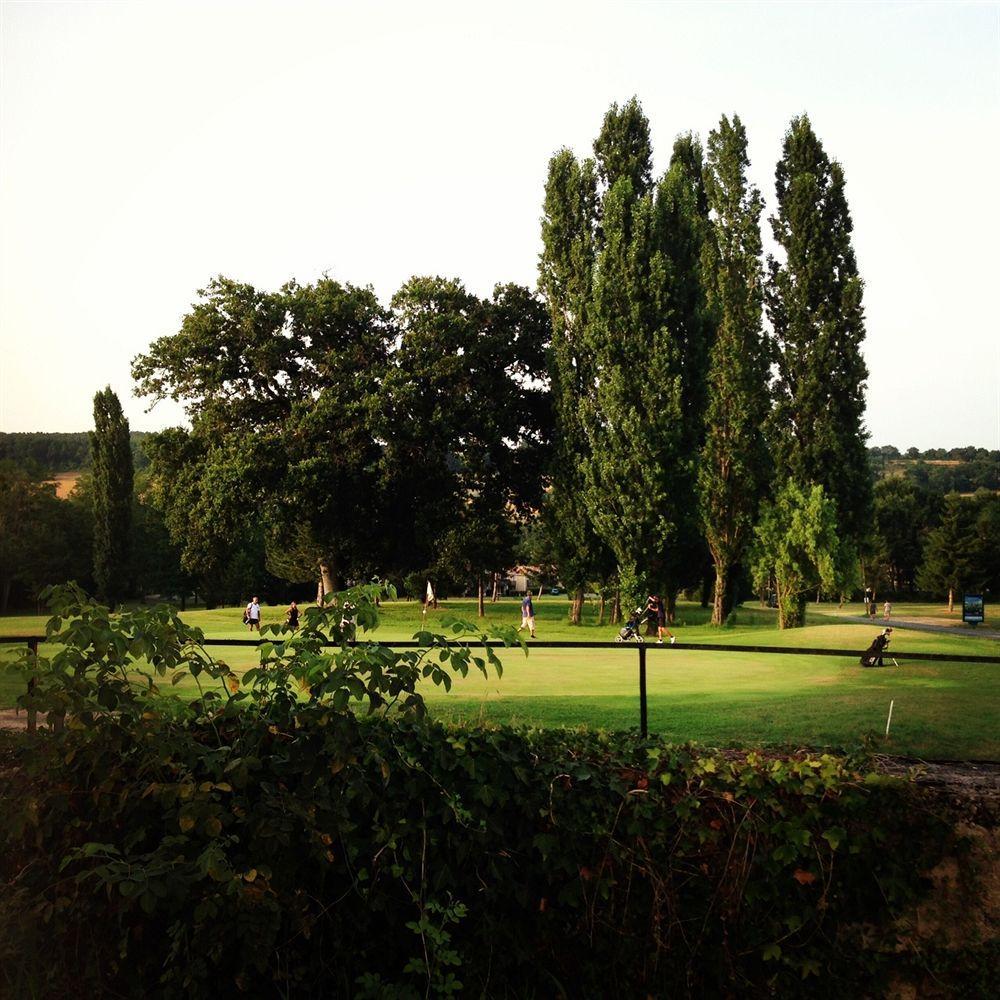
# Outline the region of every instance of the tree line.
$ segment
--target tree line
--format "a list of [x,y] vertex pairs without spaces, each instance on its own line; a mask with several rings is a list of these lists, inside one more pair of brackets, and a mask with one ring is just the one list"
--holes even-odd
[[654,179],[649,124],[637,100],[609,109],[590,158],[581,160],[564,148],[551,159],[546,187],[540,285],[552,317],[552,382],[557,444],[548,507],[552,529],[578,595],[586,579],[610,565],[630,598],[654,588],[671,596],[702,579],[708,563],[714,576],[713,623],[722,624],[733,606],[736,581],[751,572],[758,589],[775,589],[782,627],[802,624],[806,597],[819,586],[836,593],[853,587],[872,500],[865,444],[862,284],[855,261],[842,168],[827,156],[806,115],[791,121],[776,170],[776,204],[769,220],[778,252],[763,260],[760,221],[764,206],[761,194],[747,179],[749,143],[740,118],[723,116],[704,148],[691,133],[677,137],[666,172]]
[[[794,118],[784,137],[768,222],[777,249],[765,257],[761,233],[764,199],[748,179],[748,140],[739,116],[723,116],[704,146],[693,133],[676,137],[666,171],[655,177],[649,123],[636,99],[608,109],[589,158],[561,148],[550,160],[544,193],[537,292],[510,283],[478,297],[453,278],[414,276],[383,306],[371,289],[330,278],[268,290],[220,276],[202,290],[176,333],[162,337],[132,363],[138,393],[152,400],[170,398],[184,404],[191,425],[147,436],[139,509],[153,511],[183,580],[211,603],[229,599],[234,579],[252,577],[265,585],[315,587],[318,595],[373,576],[393,578],[415,595],[430,578],[440,593],[477,592],[481,611],[490,582],[517,562],[531,563],[569,588],[574,622],[588,590],[611,596],[615,607],[659,591],[672,609],[678,592],[696,589],[713,598],[713,621],[720,625],[751,589],[775,594],[782,626],[801,625],[809,596],[846,594],[881,573],[896,589],[918,579],[888,540],[895,524],[885,486],[875,484],[864,424],[864,311],[843,170],[825,151],[807,116]],[[919,531],[925,541],[938,526],[929,520]]]
[[[8,461],[49,474],[79,471],[89,469],[92,463],[90,433],[84,432],[0,432],[0,461]],[[148,459],[141,445],[148,432],[130,431],[130,442],[134,469],[140,470],[148,466]]]
[[869,448],[869,459],[876,478],[903,477],[935,493],[954,492],[968,494],[984,489],[995,492],[1000,491],[1000,451],[971,447],[944,449],[940,448],[921,451],[911,447],[903,453],[893,446]]

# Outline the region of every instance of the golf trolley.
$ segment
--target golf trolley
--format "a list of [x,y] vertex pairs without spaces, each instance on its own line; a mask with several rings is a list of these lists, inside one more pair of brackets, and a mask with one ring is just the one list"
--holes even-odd
[[636,608],[625,623],[615,640],[620,643],[634,639],[640,643],[644,641],[639,632],[640,627],[645,616],[644,610]]

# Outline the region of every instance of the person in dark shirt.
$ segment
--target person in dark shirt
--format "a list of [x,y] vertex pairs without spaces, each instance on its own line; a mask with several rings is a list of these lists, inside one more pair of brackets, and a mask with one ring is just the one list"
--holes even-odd
[[535,638],[535,621],[530,586],[526,591],[525,595],[521,603],[522,618],[521,625],[518,631],[522,631],[527,626],[530,631],[530,637]]
[[665,603],[660,595],[652,594],[648,596],[646,610],[649,622],[657,627],[658,645],[663,643],[664,632],[668,636],[672,645],[675,641],[675,636],[666,628],[666,610]]
[[290,628],[295,629],[298,627],[300,614],[299,610],[295,601],[292,601],[286,613],[286,623]]

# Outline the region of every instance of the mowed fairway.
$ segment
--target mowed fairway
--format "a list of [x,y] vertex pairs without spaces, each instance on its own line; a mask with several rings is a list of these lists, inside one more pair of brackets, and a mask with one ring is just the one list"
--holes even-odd
[[[870,732],[883,733],[890,701],[895,703],[888,752],[926,757],[1000,759],[1000,665],[906,662],[906,651],[1000,656],[1000,643],[984,638],[895,631],[891,652],[902,657],[900,668],[861,669],[857,657],[881,626],[842,623],[833,614],[813,611],[807,628],[782,632],[775,628],[773,613],[750,604],[737,612],[737,626],[720,630],[706,625],[706,613],[696,605],[682,604],[678,610],[677,641],[845,649],[844,657],[685,650],[651,646],[648,653],[649,730],[675,741],[692,740],[720,746],[783,745],[849,747]],[[503,651],[504,675],[458,677],[450,694],[428,684],[424,691],[433,714],[442,719],[550,726],[588,726],[616,730],[638,726],[638,658],[634,645],[611,649],[533,649],[528,657],[516,649]],[[618,629],[594,624],[597,609],[587,607],[587,624],[577,628],[566,624],[566,598],[548,597],[536,602],[539,640],[609,641]],[[409,639],[422,622],[419,603],[386,602],[383,624],[372,637],[380,640]],[[183,616],[213,638],[245,638],[240,609],[189,612]],[[427,628],[444,631],[447,614],[475,620],[475,602],[458,599],[427,615]],[[41,633],[44,617],[0,618],[0,635]],[[212,650],[239,672],[256,662],[256,651],[234,647]],[[518,602],[509,599],[488,607],[488,621],[519,624]],[[10,707],[21,690],[20,678],[0,674],[0,707]],[[264,624],[281,621],[284,609],[264,608]],[[195,693],[190,681],[176,689],[183,695]],[[897,605],[895,614],[904,617],[904,606]]]

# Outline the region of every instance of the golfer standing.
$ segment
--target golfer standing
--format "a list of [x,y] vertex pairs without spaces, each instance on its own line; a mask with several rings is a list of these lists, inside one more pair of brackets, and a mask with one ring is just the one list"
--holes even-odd
[[260,626],[261,610],[258,597],[254,596],[246,609],[246,618],[249,631],[260,630]]
[[522,631],[527,626],[530,631],[530,637],[535,638],[535,620],[530,586],[529,586],[521,603],[522,618],[521,625],[518,631]]

